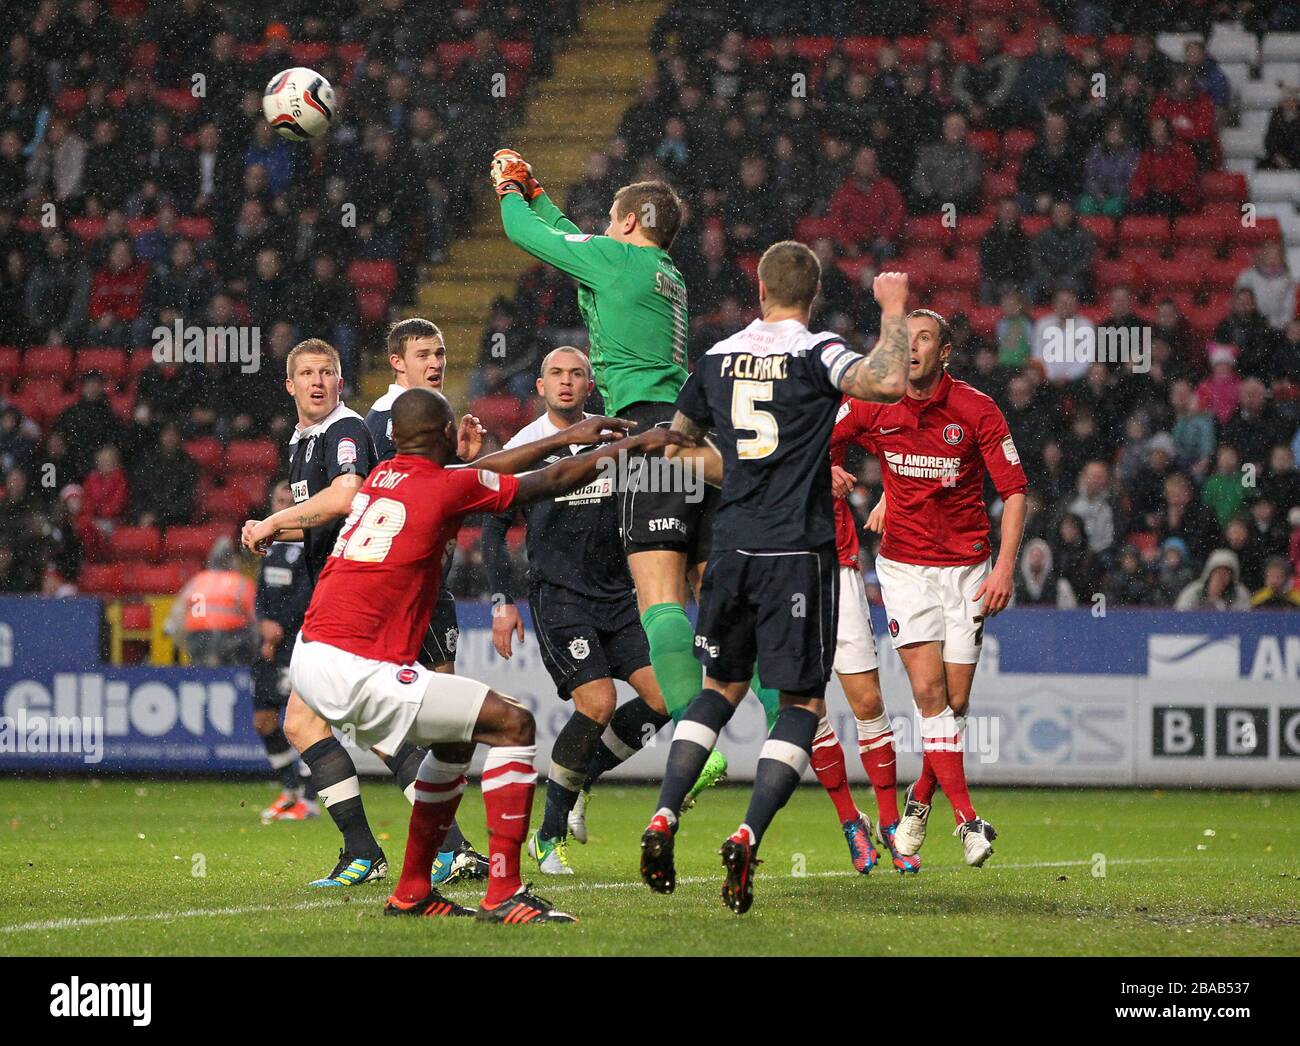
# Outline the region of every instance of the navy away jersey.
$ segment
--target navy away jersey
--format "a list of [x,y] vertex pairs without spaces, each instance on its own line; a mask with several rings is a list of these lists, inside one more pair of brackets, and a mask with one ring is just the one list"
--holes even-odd
[[807,550],[835,541],[829,458],[830,436],[842,396],[837,384],[849,367],[861,357],[834,334],[815,334],[792,318],[771,324],[759,319],[706,352],[678,396],[677,409],[698,425],[711,430],[726,465],[719,509],[714,524],[712,550]]

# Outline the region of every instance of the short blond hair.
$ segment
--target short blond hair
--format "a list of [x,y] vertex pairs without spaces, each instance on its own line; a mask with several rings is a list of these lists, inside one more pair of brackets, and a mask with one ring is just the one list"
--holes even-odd
[[289,352],[286,358],[286,376],[292,380],[297,360],[303,356],[327,356],[332,360],[337,373],[341,376],[341,361],[338,351],[329,343],[319,338],[308,338],[295,345]]
[[758,265],[758,278],[766,288],[768,299],[775,304],[790,307],[810,307],[818,292],[821,270],[820,262],[811,249],[798,241],[781,241],[769,247],[764,253]]

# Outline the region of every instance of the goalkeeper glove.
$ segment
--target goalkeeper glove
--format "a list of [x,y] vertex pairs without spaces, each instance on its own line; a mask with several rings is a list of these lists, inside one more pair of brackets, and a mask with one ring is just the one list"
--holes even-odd
[[517,193],[527,200],[533,199],[544,191],[542,187],[533,175],[530,166],[514,149],[502,149],[494,153],[490,169],[493,186],[500,198],[509,193]]

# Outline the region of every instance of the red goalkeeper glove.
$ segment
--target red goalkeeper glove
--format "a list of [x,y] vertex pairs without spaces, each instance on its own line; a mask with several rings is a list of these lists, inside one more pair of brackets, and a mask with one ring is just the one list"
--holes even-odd
[[526,200],[533,199],[544,191],[540,184],[533,175],[530,166],[514,149],[502,149],[494,153],[490,170],[492,183],[498,195],[502,197],[509,193],[518,193]]

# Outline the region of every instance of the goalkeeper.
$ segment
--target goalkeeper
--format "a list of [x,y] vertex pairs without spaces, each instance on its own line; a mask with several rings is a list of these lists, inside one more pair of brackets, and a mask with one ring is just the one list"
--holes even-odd
[[[589,357],[606,412],[636,421],[641,428],[672,423],[677,395],[686,378],[688,322],[686,286],[668,251],[681,223],[682,203],[669,185],[655,180],[628,184],[615,194],[605,235],[586,235],[560,211],[538,183],[529,165],[513,150],[499,150],[492,159],[492,181],[500,199],[503,229],[512,243],[577,280],[579,306],[590,336]],[[674,481],[666,491],[650,479],[644,457],[629,464],[628,480],[620,492],[622,536],[652,663],[670,716],[676,721],[702,688],[702,670],[694,655],[694,631],[685,609],[692,588],[696,591],[708,555],[716,489]],[[726,758],[716,751],[686,801],[725,776]],[[626,728],[613,741],[638,749],[647,731],[628,737]],[[755,679],[755,690],[766,705],[776,703],[776,693],[759,690]],[[500,624],[518,628],[516,614]]]

